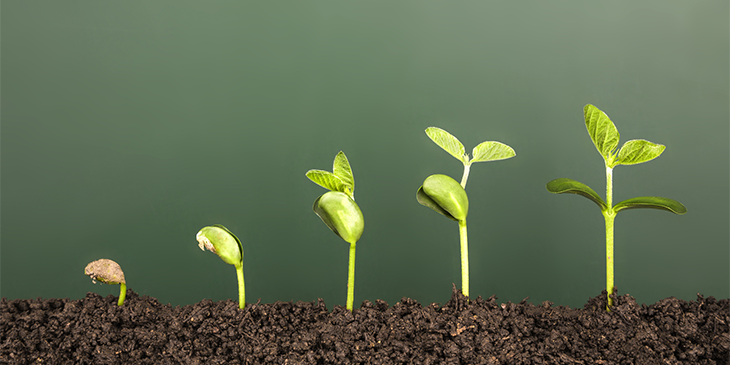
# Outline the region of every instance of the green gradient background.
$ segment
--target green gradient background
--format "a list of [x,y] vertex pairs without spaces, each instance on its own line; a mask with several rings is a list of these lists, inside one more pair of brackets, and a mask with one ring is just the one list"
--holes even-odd
[[392,304],[405,295],[425,304],[449,300],[452,282],[461,285],[457,224],[416,203],[415,193],[425,177],[436,172],[461,177],[462,165],[431,142],[422,130],[439,125],[460,138],[468,150],[484,140],[499,140],[518,151],[515,159],[474,165],[467,188],[470,198],[469,228],[472,296],[497,296],[500,301],[549,301],[574,307],[599,294],[605,285],[604,222],[595,204],[581,197],[551,195],[544,184],[557,177],[570,177],[605,192],[603,163],[585,129],[581,107],[590,102],[608,113],[617,125],[622,141],[644,139],[668,145],[662,157],[643,165],[618,167],[614,172],[615,200],[652,194],[677,199],[689,208],[684,217],[650,209],[624,212],[616,219],[616,285],[644,304],[672,296],[691,301],[698,293],[729,298],[729,180],[728,3],[724,1],[642,1],[608,2],[564,1],[114,1],[6,1],[2,2],[2,159],[1,296],[9,298],[83,297],[88,291],[117,295],[118,287],[93,285],[82,269],[91,260],[110,257],[122,265],[131,290],[176,305],[237,297],[235,270],[214,255],[200,251],[193,236],[204,225],[223,223],[243,240],[248,301],[325,300],[328,306],[344,305],[348,247],[311,212],[311,204],[324,190],[304,178],[308,168],[329,169],[336,152],[344,150],[352,163],[357,185],[356,196],[367,223],[357,249],[356,301],[383,299]]

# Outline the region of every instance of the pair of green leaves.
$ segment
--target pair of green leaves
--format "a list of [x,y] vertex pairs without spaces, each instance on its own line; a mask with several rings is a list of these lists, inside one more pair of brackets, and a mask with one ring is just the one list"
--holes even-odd
[[332,231],[348,243],[355,244],[361,236],[364,230],[364,218],[360,209],[354,200],[354,178],[350,164],[344,152],[340,151],[335,157],[332,172],[321,170],[310,170],[305,174],[311,181],[325,188],[331,190],[315,200],[313,210]]
[[634,165],[652,160],[660,156],[666,147],[663,145],[650,142],[646,140],[632,140],[628,141],[617,151],[620,136],[615,125],[604,112],[594,106],[589,104],[584,107],[584,116],[588,132],[598,151],[604,159],[606,167],[612,168],[618,165]]
[[[673,213],[681,215],[687,212],[686,206],[677,201],[669,198],[657,197],[638,197],[625,200],[614,205],[613,210],[615,212],[628,209],[646,208],[650,208],[669,211]],[[547,190],[553,193],[570,193],[580,195],[585,197],[597,204],[602,211],[609,210],[606,202],[590,187],[578,181],[567,178],[561,178],[550,181],[547,185]]]
[[352,170],[348,160],[343,151],[340,151],[336,156],[333,163],[333,172],[313,169],[306,172],[306,176],[315,183],[329,190],[342,192],[348,195],[354,200],[354,191],[355,185]]
[[498,161],[516,156],[514,149],[503,143],[494,141],[485,141],[473,148],[471,158],[466,154],[463,144],[454,136],[441,128],[429,127],[425,131],[429,138],[440,147],[463,163],[464,167],[464,173],[460,184],[449,176],[438,174],[429,176],[418,190],[416,198],[419,203],[455,221],[460,221],[466,218],[468,211],[468,198],[464,189],[467,181],[471,164],[475,162]]
[[454,136],[448,132],[440,128],[434,127],[428,127],[425,132],[431,140],[447,152],[462,162],[466,167],[472,163],[477,162],[496,161],[510,158],[516,155],[514,149],[507,145],[500,142],[492,141],[485,141],[473,148],[471,158],[466,154],[464,145]]
[[[604,159],[605,165],[608,171],[612,170],[616,165],[633,165],[656,159],[664,150],[666,146],[643,140],[629,140],[617,151],[620,136],[615,125],[604,112],[591,104],[584,106],[584,116],[588,132],[595,146]],[[603,212],[612,209],[614,213],[625,209],[650,208],[670,211],[676,214],[684,214],[687,210],[682,204],[675,200],[661,197],[639,197],[625,200],[611,207],[592,189],[583,183],[567,178],[561,178],[550,181],[547,185],[547,190],[553,193],[570,193],[584,196],[598,205]]]

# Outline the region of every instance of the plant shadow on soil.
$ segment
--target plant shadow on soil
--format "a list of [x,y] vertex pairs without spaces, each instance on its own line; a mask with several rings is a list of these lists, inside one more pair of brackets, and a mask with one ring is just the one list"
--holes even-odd
[[193,305],[173,307],[161,304],[154,297],[140,296],[129,289],[124,306],[116,306],[117,297],[89,293],[83,299],[11,300],[0,301],[0,363],[19,364],[41,363],[56,364],[420,364],[727,364],[730,345],[730,299],[705,298],[699,294],[696,301],[684,301],[671,297],[650,305],[637,305],[633,297],[615,295],[613,311],[606,313],[606,293],[590,299],[583,309],[573,309],[544,301],[539,307],[527,302],[498,304],[495,298],[467,300],[454,286],[450,301],[442,306],[432,304],[425,307],[407,297],[392,306],[381,300],[365,301],[351,313],[339,305],[328,311],[323,300],[315,302],[278,302],[271,304],[250,303],[241,311],[233,300],[215,302],[205,300]]

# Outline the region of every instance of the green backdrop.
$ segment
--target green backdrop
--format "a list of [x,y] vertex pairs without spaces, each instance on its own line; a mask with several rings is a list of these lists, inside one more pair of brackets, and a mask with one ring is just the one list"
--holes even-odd
[[698,294],[729,298],[729,35],[727,1],[636,1],[614,2],[558,1],[64,1],[2,1],[2,159],[1,296],[9,298],[81,298],[89,291],[116,296],[118,287],[93,285],[82,268],[98,257],[114,259],[124,268],[130,290],[176,305],[237,297],[235,269],[196,246],[195,233],[206,224],[223,223],[242,239],[248,301],[325,300],[328,306],[345,304],[348,247],[310,209],[323,190],[303,176],[308,169],[330,169],[335,153],[344,149],[354,169],[357,201],[365,216],[365,231],[357,247],[355,301],[383,299],[392,304],[406,295],[424,304],[449,301],[452,283],[461,285],[457,224],[416,203],[415,192],[428,175],[441,172],[460,179],[463,166],[429,140],[423,129],[436,125],[458,136],[468,149],[485,140],[502,141],[517,150],[515,159],[473,165],[467,189],[470,200],[469,225],[472,297],[497,295],[499,302],[523,300],[580,306],[605,287],[604,226],[596,205],[580,196],[548,194],[544,184],[558,177],[574,178],[605,194],[604,164],[586,132],[581,109],[590,102],[606,112],[617,125],[622,140],[645,139],[668,146],[661,157],[645,164],[614,169],[614,201],[648,194],[680,200],[690,210],[684,217],[657,210],[631,210],[616,219],[616,286],[645,304],[671,296],[691,301]]

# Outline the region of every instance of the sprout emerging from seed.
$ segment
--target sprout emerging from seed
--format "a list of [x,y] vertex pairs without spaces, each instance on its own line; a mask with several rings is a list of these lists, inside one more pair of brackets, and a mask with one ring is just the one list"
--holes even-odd
[[239,296],[239,308],[243,309],[245,306],[245,290],[243,270],[242,266],[244,253],[241,242],[232,232],[222,225],[217,224],[205,227],[197,233],[196,238],[199,244],[200,249],[205,251],[206,249],[216,254],[226,263],[234,266],[236,270],[238,282]]
[[441,128],[429,127],[425,131],[429,138],[441,148],[463,163],[464,170],[460,184],[447,175],[437,174],[427,177],[423,184],[419,189],[416,196],[418,202],[459,223],[461,259],[462,287],[462,294],[469,298],[469,266],[467,229],[466,220],[469,204],[465,189],[469,174],[471,164],[478,162],[495,161],[507,159],[515,156],[515,151],[509,146],[500,142],[492,141],[484,141],[472,149],[472,158],[466,153],[463,145],[457,138]]
[[106,259],[99,259],[88,264],[85,268],[84,273],[91,278],[93,283],[95,284],[97,280],[106,284],[120,284],[120,293],[118,302],[118,306],[122,306],[126,297],[126,281],[122,270],[119,264],[112,260]]
[[348,277],[346,307],[349,311],[353,311],[356,243],[360,238],[364,229],[364,217],[359,207],[354,200],[354,178],[350,164],[344,152],[340,151],[335,158],[332,172],[321,170],[308,170],[305,176],[318,185],[330,190],[316,199],[313,206],[313,210],[332,231],[350,245],[348,271]]

